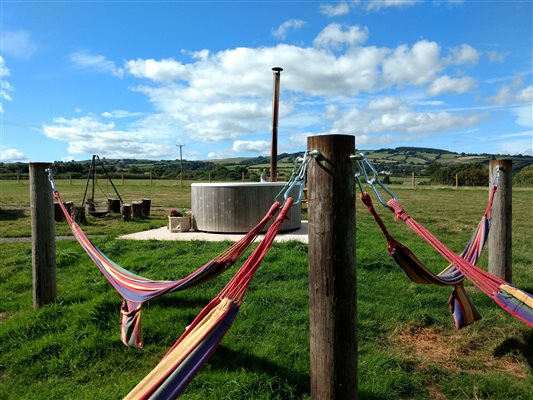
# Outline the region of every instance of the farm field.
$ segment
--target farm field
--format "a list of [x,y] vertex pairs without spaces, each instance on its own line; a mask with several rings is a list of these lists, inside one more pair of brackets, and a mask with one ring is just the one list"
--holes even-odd
[[[169,294],[145,304],[143,314],[144,350],[128,349],[120,342],[119,313],[121,299],[75,241],[57,241],[58,302],[37,311],[32,311],[31,274],[31,243],[0,243],[0,399],[118,399],[126,395],[157,363],[196,315],[218,292],[236,271],[235,267],[200,287]],[[359,399],[533,399],[533,330],[513,318],[471,285],[467,289],[483,318],[471,326],[456,331],[447,304],[450,289],[412,284],[387,255],[385,240],[364,207],[356,201],[358,375]],[[252,282],[239,314],[217,351],[183,394],[183,399],[309,399],[309,362],[307,246],[293,242],[274,245]],[[133,241],[117,240],[117,234],[159,227],[165,224],[168,208],[190,207],[190,181],[181,186],[175,181],[127,181],[117,189],[126,202],[151,197],[153,210],[149,219],[125,223],[112,216],[90,220],[84,231],[95,236],[94,241],[112,260],[129,270],[151,278],[178,279],[229,247],[229,243]],[[484,210],[488,195],[487,188],[411,187],[399,184],[391,186],[406,209],[453,250],[460,251],[468,240]],[[533,293],[533,256],[531,249],[533,210],[533,187],[513,190],[513,282],[520,288]],[[0,181],[0,237],[27,237],[30,232],[28,182]],[[379,206],[378,210],[393,234],[436,272],[446,266],[440,256],[399,223],[394,223],[391,213]],[[56,182],[63,198],[81,204],[85,180]],[[104,185],[96,197],[104,202],[111,193]],[[56,224],[57,234],[64,235],[69,232],[66,222]],[[6,210],[4,206],[20,206],[24,209]],[[479,264],[487,268],[486,254]]]

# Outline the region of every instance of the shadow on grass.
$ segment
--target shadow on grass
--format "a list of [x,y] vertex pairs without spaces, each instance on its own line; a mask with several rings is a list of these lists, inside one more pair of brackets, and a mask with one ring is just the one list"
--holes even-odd
[[217,369],[239,371],[242,369],[259,373],[267,374],[271,376],[279,378],[284,381],[291,382],[298,395],[310,394],[310,379],[308,374],[300,373],[289,368],[278,365],[264,358],[232,350],[221,344],[210,362],[212,368]]
[[513,353],[517,353],[524,356],[530,368],[533,368],[533,332],[529,331],[523,333],[522,340],[515,338],[509,338],[505,340],[499,345],[495,348],[494,353],[494,357],[501,357],[507,354]]
[[25,211],[22,209],[4,209],[0,208],[0,220],[17,220],[25,217]]
[[[211,368],[216,369],[239,371],[243,369],[261,374],[267,374],[292,384],[297,396],[301,397],[306,395],[310,395],[310,375],[295,371],[291,369],[272,362],[264,358],[232,350],[220,344],[214,356],[210,361]],[[358,392],[358,398],[362,400],[389,400],[386,396],[359,389]]]

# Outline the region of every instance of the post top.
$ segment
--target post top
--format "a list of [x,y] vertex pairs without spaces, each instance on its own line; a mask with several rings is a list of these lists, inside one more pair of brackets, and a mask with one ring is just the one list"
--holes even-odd
[[47,168],[51,166],[53,164],[50,162],[30,162],[29,165],[30,166],[37,168]]
[[280,73],[279,72],[283,71],[283,68],[279,67],[274,67],[273,66],[272,71],[276,72]]

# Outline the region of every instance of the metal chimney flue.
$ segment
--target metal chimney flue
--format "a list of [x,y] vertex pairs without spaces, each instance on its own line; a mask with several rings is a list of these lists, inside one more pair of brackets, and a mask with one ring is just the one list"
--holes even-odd
[[278,131],[279,102],[280,73],[284,68],[279,67],[272,67],[273,75],[273,84],[274,86],[273,95],[272,138],[271,150],[270,171],[270,182],[277,182],[277,153]]

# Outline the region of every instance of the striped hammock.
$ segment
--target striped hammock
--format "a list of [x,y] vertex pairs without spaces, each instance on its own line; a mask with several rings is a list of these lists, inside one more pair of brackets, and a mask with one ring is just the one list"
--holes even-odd
[[[431,284],[441,286],[455,286],[448,300],[449,306],[455,321],[455,326],[459,329],[481,318],[473,303],[468,296],[463,285],[465,276],[454,263],[449,264],[444,270],[437,274],[433,273],[430,269],[421,262],[411,250],[392,237],[373,205],[370,195],[365,192],[359,197],[376,221],[387,241],[388,251],[393,259],[413,282],[421,284]],[[492,204],[497,187],[493,186],[491,190],[487,206],[483,215],[477,227],[460,256],[472,264],[476,264],[481,254],[487,239],[490,226]]]
[[262,220],[241,239],[224,252],[211,260],[184,278],[174,281],[154,280],[137,275],[121,267],[110,259],[90,241],[79,226],[72,218],[65,206],[58,191],[52,186],[55,199],[57,200],[76,239],[92,260],[123,299],[121,310],[121,340],[126,345],[141,348],[143,344],[142,339],[141,309],[144,302],[169,292],[183,290],[200,284],[217,276],[233,265],[246,250],[276,213],[280,207],[279,202],[275,202]]
[[235,275],[221,291],[199,314],[153,370],[123,399],[132,400],[150,399],[154,400],[173,399],[177,397],[214,352],[228,330],[236,316],[250,282],[269,249],[282,223],[286,219],[293,200],[289,197],[276,219],[268,230],[263,239]]
[[460,256],[449,249],[443,244],[430,232],[408,214],[395,198],[386,202],[390,209],[394,214],[396,220],[400,219],[415,233],[427,242],[458,270],[457,271],[469,280],[503,309],[532,328],[533,326],[533,296],[530,294],[515,287],[511,284],[477,267],[467,259]]

